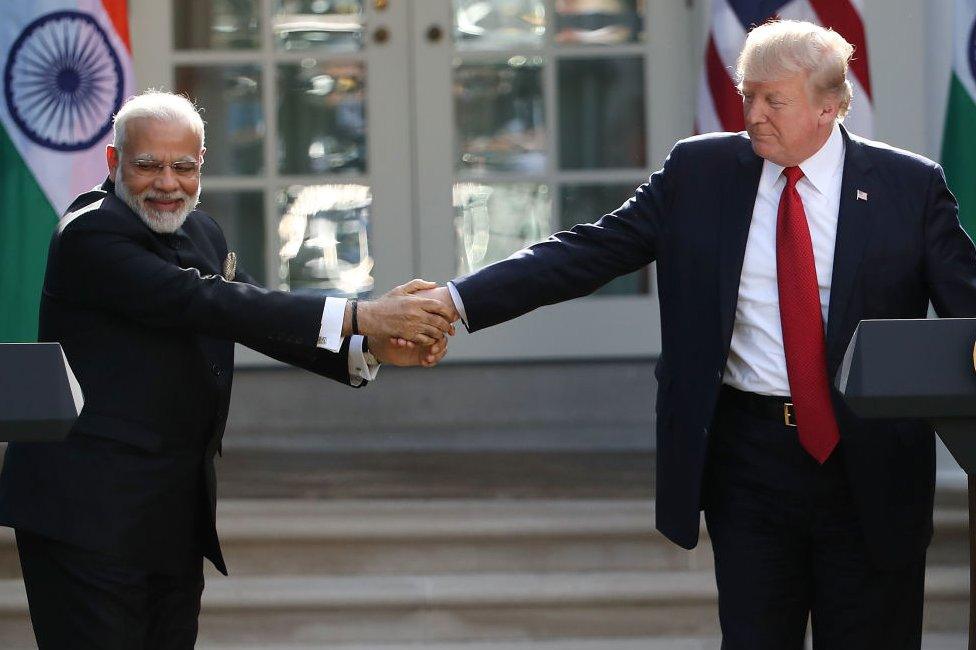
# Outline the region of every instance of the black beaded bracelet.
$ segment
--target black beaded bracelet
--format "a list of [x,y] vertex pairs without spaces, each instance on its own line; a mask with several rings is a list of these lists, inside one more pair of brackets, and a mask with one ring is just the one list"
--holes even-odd
[[355,335],[359,335],[358,318],[357,314],[358,300],[351,300],[351,319],[352,333]]

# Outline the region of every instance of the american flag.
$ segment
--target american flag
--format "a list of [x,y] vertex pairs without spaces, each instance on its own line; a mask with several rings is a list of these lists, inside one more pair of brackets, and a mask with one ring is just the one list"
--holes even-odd
[[742,103],[734,84],[734,72],[737,58],[745,42],[748,30],[773,18],[804,20],[832,28],[854,46],[854,54],[848,73],[855,92],[851,110],[843,123],[853,132],[866,137],[873,137],[873,115],[869,66],[864,25],[861,18],[861,0],[712,0],[711,26],[699,88],[696,124],[696,132],[728,131],[735,132],[744,130]]

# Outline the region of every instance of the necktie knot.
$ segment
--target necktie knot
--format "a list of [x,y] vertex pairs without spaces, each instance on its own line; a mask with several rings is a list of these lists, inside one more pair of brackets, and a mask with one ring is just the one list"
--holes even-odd
[[791,167],[784,168],[784,173],[787,179],[788,186],[793,187],[804,175],[801,169],[796,166]]

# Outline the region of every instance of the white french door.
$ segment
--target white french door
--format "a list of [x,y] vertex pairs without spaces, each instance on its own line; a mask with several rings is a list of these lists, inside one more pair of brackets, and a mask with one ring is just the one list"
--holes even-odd
[[[685,109],[694,92],[697,11],[680,3],[637,0],[210,0],[130,0],[137,84],[185,91],[201,105],[208,125],[203,204],[221,223],[246,267],[269,285],[289,289],[312,287],[347,296],[373,296],[416,276],[442,282],[477,269],[578,222],[591,221],[620,205],[660,162],[675,139],[691,131],[691,117]],[[453,343],[453,359],[634,357],[654,355],[661,348],[653,274],[646,270],[613,282],[593,296],[545,309],[474,336],[460,335]]]

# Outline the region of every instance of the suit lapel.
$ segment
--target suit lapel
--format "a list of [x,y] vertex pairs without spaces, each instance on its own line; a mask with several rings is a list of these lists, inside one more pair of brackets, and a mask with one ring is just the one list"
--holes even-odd
[[738,154],[736,168],[728,179],[723,201],[720,227],[719,288],[721,323],[721,332],[726,350],[730,344],[736,308],[740,278],[748,236],[764,161],[754,153],[748,139],[742,138],[742,148]]
[[875,196],[876,186],[872,167],[860,143],[850,137],[845,128],[841,127],[846,149],[839,207],[826,335],[828,359],[833,358],[831,351],[839,343],[846,345],[846,341],[837,340],[842,330],[843,318],[850,303],[856,280],[859,273],[864,249],[872,231],[872,218],[870,197]]

